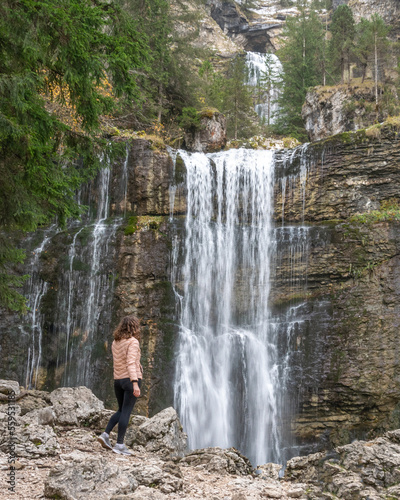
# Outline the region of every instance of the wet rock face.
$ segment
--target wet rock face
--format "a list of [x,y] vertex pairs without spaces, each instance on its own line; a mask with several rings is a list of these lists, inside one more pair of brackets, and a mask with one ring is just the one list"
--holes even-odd
[[212,111],[209,115],[205,115],[201,117],[199,129],[185,131],[185,145],[187,150],[194,152],[202,152],[206,153],[220,151],[225,146],[227,141],[226,134],[226,119],[224,115],[216,111]]
[[[174,178],[174,169],[172,160],[166,151],[154,151],[151,147],[150,141],[142,140],[135,140],[132,143],[128,161],[128,169],[129,173],[127,198],[129,202],[128,210],[138,215],[169,215],[170,211],[170,206],[169,187],[171,183],[177,184]],[[175,200],[177,213],[185,209],[178,206],[183,197],[179,197],[179,189]]]
[[[287,186],[283,192],[277,183],[275,197],[275,220],[283,219],[292,222],[313,222],[336,219],[346,220],[357,213],[362,213],[379,208],[382,201],[398,197],[398,188],[400,181],[400,171],[397,165],[400,157],[399,139],[396,128],[389,126],[376,126],[354,133],[343,133],[312,145],[307,150],[303,164],[301,158],[301,153],[295,154],[290,162],[277,167],[278,177],[287,176]],[[302,183],[306,178],[300,173],[301,165],[307,165],[306,183],[302,188]]]
[[[399,425],[399,390],[400,371],[396,354],[399,350],[400,284],[399,266],[400,244],[400,222],[365,223],[350,220],[351,216],[379,208],[382,201],[398,197],[399,174],[398,159],[399,144],[396,130],[390,127],[374,128],[374,137],[363,131],[352,134],[343,134],[310,146],[308,161],[300,167],[294,154],[290,163],[294,170],[281,170],[286,176],[286,184],[279,179],[276,186],[276,220],[285,222],[285,226],[278,230],[278,241],[291,241],[291,247],[278,247],[271,297],[272,313],[283,323],[282,340],[291,331],[284,346],[290,357],[287,389],[298,408],[292,427],[299,443],[310,451],[317,438],[320,447],[344,444],[356,438],[372,437]],[[296,310],[296,326],[291,324],[292,312]],[[295,229],[300,222],[302,230]]]
[[162,217],[152,217],[148,216],[137,219],[145,221],[144,226],[136,230],[131,234],[120,234],[117,270],[119,277],[115,292],[116,300],[115,310],[118,318],[130,314],[136,314],[141,321],[142,329],[141,341],[142,363],[144,370],[144,381],[142,389],[142,396],[138,401],[136,410],[142,414],[153,414],[171,404],[173,399],[173,357],[177,328],[174,321],[175,303],[174,295],[170,281],[170,250],[171,242],[168,233],[168,222]]
[[[315,87],[307,93],[305,101],[302,108],[302,116],[310,141],[317,141],[342,132],[353,131],[366,127],[372,124],[376,121],[377,117],[375,110],[375,99],[373,82],[369,81],[359,87],[355,86],[349,87],[346,85],[341,85],[333,87]],[[379,122],[387,117],[383,116],[379,116]]]

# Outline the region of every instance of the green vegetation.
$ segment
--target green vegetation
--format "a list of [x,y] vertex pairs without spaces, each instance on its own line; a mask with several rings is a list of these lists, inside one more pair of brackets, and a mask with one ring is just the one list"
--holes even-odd
[[307,1],[298,1],[297,6],[300,12],[300,16],[288,18],[283,33],[285,40],[283,47],[277,52],[283,67],[282,82],[282,89],[279,99],[280,113],[275,126],[276,132],[301,139],[307,139],[301,116],[301,110],[308,88],[317,85],[321,82],[321,48],[324,44],[324,33],[323,26],[315,11],[309,11]]
[[250,88],[246,85],[247,77],[247,70],[244,58],[240,56],[236,56],[231,62],[228,71],[224,90],[222,108],[227,117],[228,122],[227,124],[228,134],[236,140],[239,134],[242,137],[250,137],[252,130],[252,123],[249,114],[253,107]]
[[[133,19],[126,15],[119,2],[80,0],[22,0],[16,3],[9,0],[0,3],[0,126],[0,229],[5,233],[16,230],[32,231],[56,218],[62,226],[69,217],[78,217],[80,210],[74,199],[75,189],[99,168],[99,151],[108,149],[105,140],[100,139],[97,132],[100,124],[100,116],[109,113],[124,99],[134,100],[138,98],[138,90],[132,70],[145,67],[148,57],[145,40],[139,32]],[[7,237],[2,237],[0,243],[0,302],[13,310],[24,310],[24,300],[15,293],[14,288],[21,285],[21,279],[9,273],[10,265],[22,262],[23,252],[13,250],[7,243]],[[71,122],[52,112],[51,104],[68,109]]]
[[[110,142],[109,137],[144,138],[150,140],[153,149],[164,149],[166,144],[176,144],[181,140],[184,128],[199,129],[202,118],[220,111],[227,116],[228,137],[233,147],[243,144],[246,139],[251,147],[271,147],[258,136],[271,132],[289,137],[284,144],[294,144],[291,138],[306,139],[300,112],[308,88],[323,83],[334,84],[344,80],[345,68],[354,63],[361,69],[363,80],[369,68],[374,70],[376,108],[384,106],[394,112],[398,109],[397,94],[383,87],[378,69],[388,52],[387,29],[379,15],[355,25],[350,8],[342,6],[335,10],[328,35],[328,16],[323,24],[315,9],[332,9],[332,0],[281,0],[281,6],[297,6],[301,15],[287,18],[284,43],[279,52],[284,71],[280,77],[274,74],[272,58],[266,55],[266,70],[257,89],[249,88],[247,69],[242,53],[223,63],[210,50],[194,48],[192,42],[199,29],[202,13],[192,2],[159,0],[41,0],[3,0],[0,8],[0,304],[14,311],[24,311],[26,301],[16,290],[22,286],[25,278],[19,273],[25,252],[15,249],[11,234],[36,230],[56,220],[63,227],[70,218],[79,217],[83,210],[75,201],[74,194],[79,186],[93,177],[100,167],[100,151],[111,156],[120,141]],[[280,114],[276,124],[272,124],[270,91],[274,85],[281,85]],[[254,102],[265,100],[268,108],[266,123],[260,123],[254,111]],[[126,234],[133,234],[138,228],[138,221],[131,218],[125,230]],[[241,6],[250,16],[253,0],[246,0]],[[184,172],[177,162],[176,177],[183,180]],[[184,24],[190,24],[191,30],[177,29]],[[365,135],[379,133],[374,129],[367,129]],[[78,238],[87,239],[88,235],[83,233]]]
[[379,210],[374,210],[366,213],[360,214],[355,215],[351,217],[350,221],[354,223],[371,224],[379,222],[392,221],[400,221],[400,207],[398,199],[390,199],[382,202]]
[[[400,108],[398,93],[400,86],[400,77],[396,82],[385,76],[383,69],[385,63],[397,56],[400,60],[400,43],[388,40],[389,29],[378,14],[373,14],[369,20],[363,19],[356,25],[351,8],[347,5],[340,5],[333,13],[329,24],[326,16],[325,27],[314,9],[330,9],[329,2],[312,2],[314,10],[309,8],[308,2],[304,0],[297,0],[296,5],[300,13],[298,17],[288,18],[284,32],[285,39],[282,48],[277,52],[283,65],[282,82],[282,90],[279,100],[280,114],[273,131],[280,134],[292,135],[302,140],[307,139],[301,116],[301,110],[307,91],[317,85],[335,85],[356,83],[352,77],[353,72],[359,72],[362,86],[369,69],[372,74],[375,94],[375,103],[363,102],[352,102],[347,105],[349,114],[360,107],[365,108],[365,113],[374,113],[377,121],[382,121],[382,116],[399,114]],[[400,75],[400,63],[397,70]]]
[[125,228],[124,233],[125,235],[129,235],[133,234],[137,231],[138,227],[138,217],[136,216],[132,216],[128,218],[128,223]]
[[350,69],[351,57],[353,50],[355,34],[355,23],[352,11],[348,5],[340,5],[335,11],[332,18],[331,29],[332,38],[330,44],[331,65],[335,68],[333,69],[339,68],[340,71],[341,83],[344,84],[344,75],[345,67],[347,64],[348,73],[348,77],[350,80]]

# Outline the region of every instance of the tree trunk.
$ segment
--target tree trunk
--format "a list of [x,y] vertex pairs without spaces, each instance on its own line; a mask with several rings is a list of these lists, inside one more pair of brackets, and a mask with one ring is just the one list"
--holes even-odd
[[362,67],[362,83],[364,83],[365,78],[366,74],[367,64],[363,64]]
[[157,120],[160,124],[161,123],[162,111],[163,98],[162,91],[162,85],[160,82],[158,91],[159,93],[159,107]]
[[375,48],[374,46],[375,52],[375,93],[376,105],[376,109],[378,106],[378,64],[377,45],[377,33],[375,33]]
[[350,86],[351,80],[351,76],[350,72],[351,68],[350,60],[350,56],[348,53],[348,59],[347,63],[348,69],[348,86]]
[[341,69],[341,84],[344,84],[344,58],[342,55],[341,60],[341,65],[340,63]]
[[237,98],[235,98],[235,128],[234,139],[237,140],[238,124],[238,105]]

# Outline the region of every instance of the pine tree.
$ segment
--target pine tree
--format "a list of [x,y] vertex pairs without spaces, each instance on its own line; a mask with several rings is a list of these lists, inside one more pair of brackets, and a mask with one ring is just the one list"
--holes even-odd
[[247,84],[247,70],[244,58],[238,54],[231,62],[227,75],[224,88],[223,108],[222,111],[226,114],[228,134],[237,140],[239,135],[243,137],[248,135],[251,128],[251,121],[249,117],[253,110],[253,106],[251,92]]
[[370,23],[371,22],[364,18],[361,18],[360,22],[356,26],[356,32],[354,53],[361,67],[362,71],[362,82],[364,82],[369,61],[371,60],[373,52],[374,42],[373,37],[371,37]]
[[369,31],[371,41],[372,39],[374,58],[374,71],[375,93],[376,106],[378,107],[379,100],[378,93],[378,71],[379,61],[384,59],[387,46],[388,45],[387,36],[389,32],[389,28],[385,24],[382,18],[377,14],[372,14],[369,24]]
[[300,139],[306,138],[306,134],[301,117],[301,110],[308,88],[322,83],[322,74],[318,51],[324,39],[324,30],[321,22],[315,12],[307,10],[307,2],[301,1],[296,5],[301,14],[297,17],[288,18],[283,34],[285,40],[283,46],[277,53],[283,66],[282,80],[282,88],[278,102],[280,110],[274,129],[279,133],[293,136]]
[[339,6],[335,11],[332,19],[331,28],[331,32],[332,36],[330,46],[331,60],[334,70],[339,70],[341,77],[341,83],[344,84],[344,75],[346,64],[348,69],[348,77],[350,82],[350,64],[354,46],[354,40],[356,31],[354,19],[352,11],[349,6],[344,4]]
[[266,123],[269,128],[271,121],[272,92],[277,85],[278,85],[280,81],[280,77],[277,73],[276,64],[271,54],[266,54],[265,57],[266,70],[262,72],[260,80],[261,88],[261,96],[262,100],[266,99],[267,105],[267,116]]
[[[98,138],[99,119],[102,114],[112,112],[116,98],[133,100],[139,96],[132,70],[143,67],[148,56],[145,43],[131,18],[125,15],[118,1],[111,3],[105,0],[3,0],[0,5],[0,229],[3,233],[15,230],[31,231],[55,218],[62,224],[70,217],[77,217],[81,211],[74,200],[75,189],[99,168],[99,148],[106,148],[105,141]],[[0,251],[0,301],[12,309],[21,309],[23,302],[10,287],[19,283],[8,273],[8,263],[11,252],[8,238],[3,236]],[[78,124],[76,128],[69,126],[47,109],[52,97],[61,108],[68,105]],[[111,82],[113,97],[106,89],[106,82]],[[17,262],[23,258],[19,252]]]

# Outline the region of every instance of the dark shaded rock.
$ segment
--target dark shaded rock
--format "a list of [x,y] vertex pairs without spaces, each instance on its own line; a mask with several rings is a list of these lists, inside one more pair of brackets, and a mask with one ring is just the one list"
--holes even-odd
[[217,1],[212,3],[211,8],[211,15],[224,32],[247,51],[260,52],[264,53],[277,50],[268,32],[277,28],[281,28],[281,24],[276,24],[259,22],[255,23],[250,23],[246,16],[240,11],[238,5],[233,2],[223,1]]
[[233,31],[248,28],[248,21],[246,17],[240,12],[237,6],[234,2],[224,1],[221,2],[217,1],[211,7],[211,16],[217,23],[223,31]]

